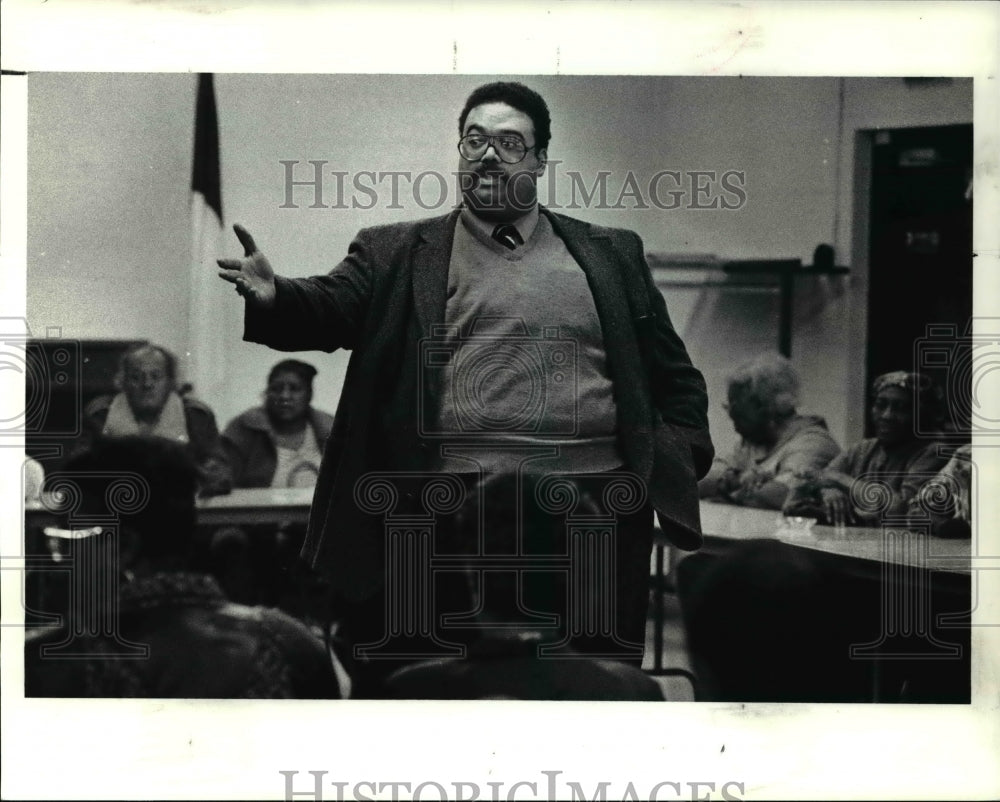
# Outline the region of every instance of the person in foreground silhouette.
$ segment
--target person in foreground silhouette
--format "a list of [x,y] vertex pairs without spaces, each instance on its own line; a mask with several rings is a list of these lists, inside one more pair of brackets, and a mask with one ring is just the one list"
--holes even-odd
[[[555,582],[538,571],[489,569],[471,558],[466,565],[466,574],[477,615],[475,623],[476,635],[470,640],[465,657],[436,659],[404,666],[386,679],[386,695],[395,698],[440,699],[497,699],[621,701],[664,701],[660,685],[638,668],[619,660],[590,657],[563,643],[569,625],[566,595],[573,578]],[[523,543],[523,551],[558,553],[565,549],[565,523],[541,508],[536,494],[537,484],[530,478],[503,473],[476,487],[458,517],[458,535],[462,543],[475,542],[479,520],[483,522],[485,551],[490,554],[514,554]],[[584,494],[576,510],[598,512],[595,503]],[[516,496],[522,497],[522,517],[518,521]],[[479,515],[486,498],[485,515]]]
[[25,695],[68,697],[233,698],[338,698],[340,693],[332,662],[322,641],[300,622],[276,609],[238,605],[227,600],[213,578],[189,567],[195,523],[196,468],[182,446],[160,438],[129,436],[97,441],[91,449],[74,457],[53,480],[73,505],[65,530],[48,529],[47,534],[69,538],[75,595],[64,626],[28,632],[25,644]]

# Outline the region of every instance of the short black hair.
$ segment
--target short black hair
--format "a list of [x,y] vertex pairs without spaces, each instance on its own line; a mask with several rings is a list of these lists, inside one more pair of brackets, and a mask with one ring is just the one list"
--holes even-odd
[[163,438],[144,436],[126,436],[111,438],[98,438],[89,449],[71,458],[62,470],[51,478],[70,483],[80,491],[76,512],[81,516],[112,516],[121,524],[138,532],[139,552],[153,561],[187,556],[193,543],[196,515],[197,468],[184,445]]
[[279,362],[272,367],[268,374],[267,381],[269,385],[276,375],[283,372],[290,372],[296,374],[306,384],[311,388],[313,379],[317,374],[317,369],[309,363],[294,359],[286,359]]
[[563,523],[547,509],[539,497],[542,478],[534,475],[503,472],[488,475],[471,489],[458,513],[457,520],[458,534],[463,544],[476,540],[478,526],[483,525],[484,544],[488,553],[517,553],[523,548],[530,550],[544,550],[553,546],[558,539]]
[[471,110],[476,107],[488,103],[499,102],[504,103],[526,114],[532,119],[535,137],[534,150],[546,149],[551,138],[551,120],[547,105],[542,97],[536,92],[523,84],[515,82],[494,82],[477,87],[469,96],[458,120],[460,137],[464,132],[465,122]]

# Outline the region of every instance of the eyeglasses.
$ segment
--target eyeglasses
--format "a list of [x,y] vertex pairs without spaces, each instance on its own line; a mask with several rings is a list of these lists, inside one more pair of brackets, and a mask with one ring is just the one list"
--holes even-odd
[[464,136],[459,140],[458,149],[462,157],[470,161],[477,161],[482,159],[491,144],[498,158],[505,163],[512,164],[522,161],[530,149],[525,143],[518,135],[505,135],[491,136],[483,134],[475,133]]

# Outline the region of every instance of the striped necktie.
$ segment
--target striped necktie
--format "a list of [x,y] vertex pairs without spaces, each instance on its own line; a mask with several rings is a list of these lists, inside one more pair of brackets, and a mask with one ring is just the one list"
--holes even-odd
[[500,224],[495,227],[492,233],[492,238],[503,245],[508,249],[513,250],[520,245],[524,244],[523,239],[515,226],[510,224]]

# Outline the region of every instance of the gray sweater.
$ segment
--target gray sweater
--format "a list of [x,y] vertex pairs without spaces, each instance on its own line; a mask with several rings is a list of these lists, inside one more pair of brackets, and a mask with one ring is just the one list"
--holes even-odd
[[608,369],[601,325],[586,276],[543,215],[523,245],[512,251],[491,239],[484,228],[462,218],[456,228],[449,269],[445,327],[440,346],[421,368],[438,375],[442,391],[436,426],[449,444],[463,441],[461,455],[441,456],[440,470],[474,473],[477,463],[487,470],[512,470],[529,455],[532,467],[542,471],[589,472],[608,471],[624,464],[617,448],[615,403]]

